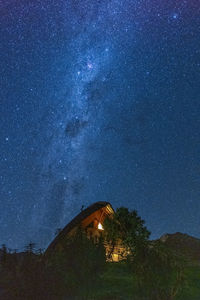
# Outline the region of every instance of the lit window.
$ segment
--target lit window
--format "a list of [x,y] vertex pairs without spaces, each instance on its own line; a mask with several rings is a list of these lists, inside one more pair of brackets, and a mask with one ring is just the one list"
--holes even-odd
[[98,226],[99,231],[100,230],[104,230],[104,229],[101,223],[99,221]]

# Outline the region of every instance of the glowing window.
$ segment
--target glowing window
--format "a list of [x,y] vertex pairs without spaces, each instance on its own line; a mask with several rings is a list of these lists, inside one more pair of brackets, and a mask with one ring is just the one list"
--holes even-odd
[[104,230],[104,229],[101,223],[99,221],[98,226],[99,231],[100,230]]

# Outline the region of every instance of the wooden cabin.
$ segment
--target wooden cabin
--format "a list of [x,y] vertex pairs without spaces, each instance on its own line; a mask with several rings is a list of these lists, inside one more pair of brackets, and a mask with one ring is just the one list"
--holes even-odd
[[[100,235],[104,235],[104,220],[107,218],[111,218],[114,213],[114,210],[109,202],[101,202],[101,201],[93,204],[88,207],[80,212],[74,219],[65,226],[63,230],[59,232],[59,233],[56,237],[51,243],[46,250],[46,254],[51,253],[58,250],[62,248],[62,242],[67,237],[73,234],[77,228],[80,224],[82,228],[86,230],[86,234],[87,234],[89,238],[93,238],[94,240],[98,241]],[[119,242],[114,248],[111,255],[110,254],[111,246],[106,243],[104,244],[106,251],[107,260],[116,262],[120,260],[124,257],[125,252],[123,247]]]

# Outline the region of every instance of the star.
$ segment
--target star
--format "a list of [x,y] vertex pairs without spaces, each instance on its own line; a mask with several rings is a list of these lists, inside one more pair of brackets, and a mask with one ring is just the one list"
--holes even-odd
[[88,69],[91,69],[89,70],[93,69],[93,64],[90,62],[88,62],[87,65]]
[[[0,159],[0,176],[4,176],[1,195],[0,226],[5,229],[1,231],[0,244],[4,242],[10,247],[23,247],[32,235],[39,247],[46,247],[51,240],[56,228],[65,226],[77,212],[77,208],[83,202],[90,204],[95,201],[110,201],[114,208],[122,206],[138,210],[147,222],[150,230],[157,239],[164,231],[183,230],[199,236],[199,182],[191,179],[198,178],[199,162],[198,145],[200,140],[199,67],[199,35],[197,22],[198,8],[194,1],[175,1],[173,6],[167,1],[95,1],[95,6],[88,1],[53,1],[53,5],[48,5],[51,1],[32,1],[31,7],[26,1],[12,1],[14,5],[8,5],[8,1],[2,1],[2,14],[1,30],[3,34],[2,45],[1,88],[0,92],[2,101],[0,109],[1,128]],[[13,214],[20,215],[21,227],[13,228]],[[188,201],[192,197],[191,213],[186,214]],[[184,226],[180,228],[177,215],[183,220]],[[41,228],[49,228],[41,234]],[[32,31],[27,37],[30,27]],[[9,189],[13,193],[8,196]],[[10,206],[6,205],[8,198]]]
[[174,20],[178,19],[179,16],[178,13],[173,13],[172,17]]

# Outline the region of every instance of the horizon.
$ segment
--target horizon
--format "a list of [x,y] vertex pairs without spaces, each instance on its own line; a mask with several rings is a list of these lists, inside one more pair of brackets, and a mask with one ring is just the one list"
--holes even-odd
[[[65,224],[63,228],[56,228],[54,234],[50,240],[47,244],[47,245],[41,248],[42,247],[39,247],[35,241],[31,239],[25,244],[21,247],[16,249],[17,248],[10,248],[9,245],[5,244],[1,244],[4,245],[10,250],[8,251],[17,251],[17,253],[21,253],[25,251],[26,246],[30,243],[33,243],[36,250],[39,249],[43,249],[44,253],[46,250],[50,245],[63,229],[81,213],[83,212],[81,211],[88,210],[86,209],[97,202],[95,202],[86,207],[82,210],[82,207],[81,209],[69,222]],[[153,238],[152,234],[154,233],[150,232],[149,242],[158,240],[167,235],[178,235],[176,234],[186,235],[193,238],[198,239],[200,240],[200,238],[189,234],[184,232],[166,232],[162,234],[159,236]],[[112,203],[106,202],[109,204],[112,206]],[[145,219],[144,221],[145,222],[144,224],[146,225]],[[141,216],[140,216],[141,218],[143,217]],[[59,230],[59,232],[56,231]],[[128,206],[127,208],[129,209]],[[114,210],[115,212],[115,209]]]

